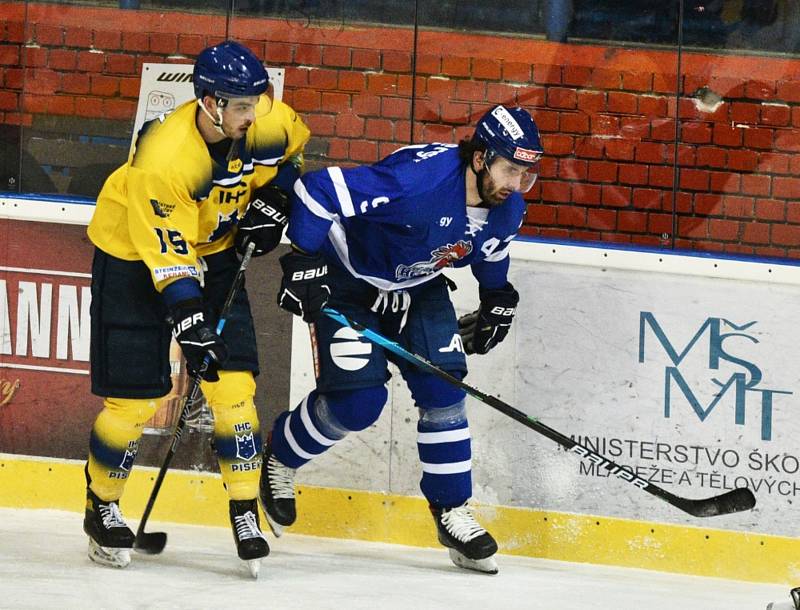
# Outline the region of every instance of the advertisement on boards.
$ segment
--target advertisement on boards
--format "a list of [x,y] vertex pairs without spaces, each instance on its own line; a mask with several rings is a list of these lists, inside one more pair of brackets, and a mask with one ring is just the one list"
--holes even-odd
[[0,252],[0,452],[66,457],[77,457],[85,452],[89,429],[102,401],[89,392],[90,272],[93,249],[82,226],[8,220],[2,220],[5,246]]
[[[800,431],[800,372],[795,365],[800,355],[800,330],[793,320],[800,289],[796,286],[567,265],[522,263],[512,276],[530,315],[516,329],[516,396],[521,409],[641,477],[682,497],[705,498],[739,487],[751,488],[758,501],[755,511],[718,518],[714,525],[746,528],[757,521],[766,533],[796,535],[800,525],[790,516],[800,495],[800,452],[796,440]],[[525,438],[522,445],[536,444],[530,463],[537,470],[527,489],[517,489],[519,498],[551,510],[691,522],[677,510],[616,480],[607,468],[568,456],[542,439]]]

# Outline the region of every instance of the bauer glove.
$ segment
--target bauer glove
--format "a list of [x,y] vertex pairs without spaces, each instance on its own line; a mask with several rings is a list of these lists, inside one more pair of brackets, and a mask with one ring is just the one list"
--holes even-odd
[[509,282],[503,288],[491,290],[480,289],[480,306],[478,310],[460,317],[458,321],[459,331],[466,354],[485,354],[504,339],[507,335],[514,317],[519,298],[519,294]]
[[305,322],[312,322],[317,318],[329,299],[331,292],[327,282],[327,264],[321,254],[310,255],[297,250],[293,250],[279,258],[283,273],[280,289],[278,295],[277,302],[280,307],[296,315],[301,316]]
[[235,246],[240,255],[244,255],[248,243],[255,243],[255,248],[252,256],[261,256],[273,250],[279,243],[288,219],[289,201],[287,193],[278,186],[266,185],[254,191],[251,201],[247,210],[239,223],[234,239]]
[[192,298],[175,304],[171,309],[172,334],[181,348],[186,361],[186,365],[190,375],[195,376],[201,372],[204,359],[208,357],[208,367],[203,375],[203,379],[207,381],[219,381],[218,369],[228,359],[228,350],[223,340],[208,323],[200,298]]

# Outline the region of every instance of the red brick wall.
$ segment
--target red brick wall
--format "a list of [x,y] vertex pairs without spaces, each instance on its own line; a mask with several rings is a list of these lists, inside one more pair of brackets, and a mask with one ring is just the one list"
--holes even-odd
[[[412,102],[412,62],[415,58],[414,141],[454,141],[469,134],[473,122],[491,103],[519,104],[532,111],[543,134],[546,153],[540,180],[531,192],[524,233],[555,238],[610,241],[770,256],[800,257],[800,156],[800,60],[684,53],[679,86],[686,96],[707,85],[726,100],[712,113],[699,111],[688,96],[676,103],[677,54],[673,52],[584,45],[563,45],[536,40],[422,31],[415,56],[412,52],[413,38],[409,29],[329,26],[279,20],[239,18],[232,23],[230,35],[245,42],[270,64],[287,67],[284,99],[303,115],[316,136],[312,149],[330,163],[372,162],[410,139]],[[0,2],[0,13],[11,16],[0,25],[0,122],[27,124],[36,113],[130,119],[134,118],[141,66],[144,62],[189,61],[204,46],[224,39],[225,17],[187,14]],[[675,148],[677,106],[679,142]],[[679,172],[672,163],[676,149]],[[673,181],[678,184],[673,206]]]

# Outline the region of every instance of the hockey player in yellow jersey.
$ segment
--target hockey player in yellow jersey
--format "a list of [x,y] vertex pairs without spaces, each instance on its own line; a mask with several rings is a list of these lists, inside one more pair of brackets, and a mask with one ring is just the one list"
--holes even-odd
[[270,552],[258,520],[256,500],[261,463],[261,434],[253,400],[258,364],[254,327],[246,290],[241,287],[233,303],[221,337],[215,330],[221,308],[239,264],[238,255],[252,242],[257,256],[277,247],[288,213],[288,192],[299,175],[309,131],[293,109],[268,95],[268,76],[261,62],[244,45],[228,40],[199,53],[193,74],[196,99],[144,124],[126,164],[111,174],[100,192],[88,234],[96,247],[92,273],[91,379],[93,393],[104,397],[104,406],[93,425],[86,468],[87,500],[84,529],[89,536],[89,557],[95,561],[116,567],[128,565],[134,537],[119,511],[119,501],[136,456],[143,428],[170,389],[169,343],[173,335],[182,349],[190,374],[197,374],[205,357],[211,362],[200,387],[215,416],[214,442],[224,484],[230,499],[230,516],[239,557],[253,565]]

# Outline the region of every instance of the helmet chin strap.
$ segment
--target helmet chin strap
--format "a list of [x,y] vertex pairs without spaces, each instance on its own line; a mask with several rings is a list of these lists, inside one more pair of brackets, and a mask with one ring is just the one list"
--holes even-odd
[[204,105],[203,100],[199,99],[197,100],[199,106],[207,117],[211,120],[213,127],[221,134],[226,137],[229,137],[225,133],[222,127],[223,124],[222,111],[224,104],[220,104],[221,98],[217,98],[217,106],[216,111],[217,117],[214,117]]

